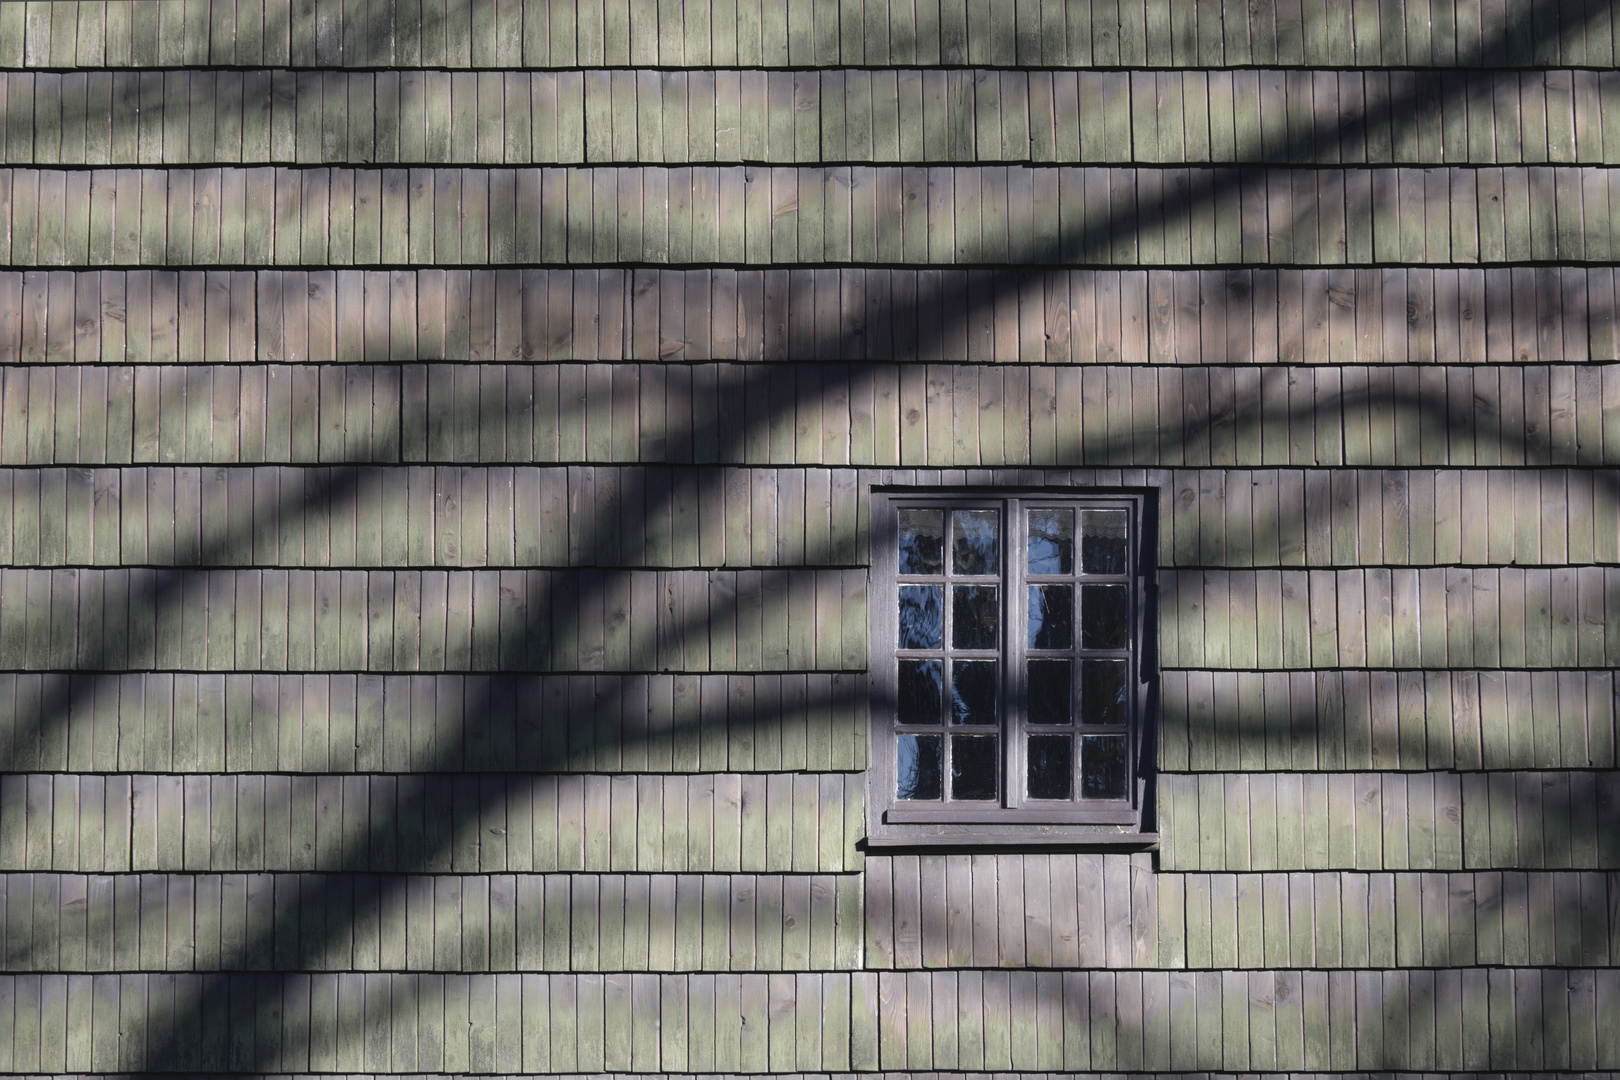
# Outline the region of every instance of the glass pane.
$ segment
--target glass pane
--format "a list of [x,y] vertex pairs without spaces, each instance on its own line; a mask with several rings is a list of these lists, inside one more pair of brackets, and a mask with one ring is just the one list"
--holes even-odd
[[903,734],[898,737],[897,756],[898,798],[903,800],[940,799],[942,794],[941,737],[937,735],[915,735]]
[[989,735],[952,736],[952,766],[951,797],[956,800],[987,800],[996,798],[997,738]]
[[999,572],[998,542],[999,524],[997,510],[958,510],[952,512],[953,526],[953,572],[958,574],[979,575],[994,574]]
[[1096,510],[1082,512],[1082,571],[1089,574],[1125,574],[1127,566],[1127,541],[1128,513],[1124,510]]
[[904,649],[939,649],[943,642],[943,588],[938,585],[900,585],[899,590],[899,622],[898,645]]
[[1028,515],[1028,548],[1029,572],[1033,574],[1069,574],[1073,572],[1075,522],[1073,509],[1032,509]]
[[1071,722],[1071,661],[1067,659],[1040,659],[1028,661],[1028,715],[1030,724],[1067,724]]
[[899,664],[897,721],[901,724],[938,725],[941,719],[942,685],[942,661],[936,660],[902,659]]
[[998,591],[996,586],[989,585],[953,586],[953,621],[952,644],[955,649],[990,649],[998,646]]
[[977,660],[973,661],[954,661],[952,673],[952,720],[958,724],[995,724],[997,717],[997,694],[996,661]]
[[1122,585],[1087,585],[1082,587],[1082,647],[1089,649],[1125,649],[1129,639],[1128,626],[1129,600],[1127,587]]
[[943,572],[944,510],[900,510],[898,515],[899,525],[899,574],[939,574]]
[[1081,675],[1082,723],[1103,725],[1126,724],[1129,715],[1128,698],[1127,662],[1123,660],[1086,660],[1082,662]]
[[1028,639],[1030,648],[1051,649],[1069,648],[1073,646],[1074,605],[1073,585],[1033,585],[1028,588]]
[[1124,736],[1083,736],[1082,741],[1082,795],[1090,799],[1124,799],[1126,795],[1126,740]]
[[1032,799],[1070,799],[1072,791],[1072,744],[1070,735],[1034,735],[1028,739],[1028,794]]

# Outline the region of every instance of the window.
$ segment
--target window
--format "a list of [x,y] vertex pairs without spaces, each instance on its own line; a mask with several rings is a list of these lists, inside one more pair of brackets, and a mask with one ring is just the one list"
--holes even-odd
[[873,515],[872,669],[873,709],[869,839],[874,844],[1152,843],[1142,824],[1143,783],[1138,765],[1148,696],[1143,662],[1146,597],[1143,493],[1076,494],[1064,491],[995,492],[876,492]]

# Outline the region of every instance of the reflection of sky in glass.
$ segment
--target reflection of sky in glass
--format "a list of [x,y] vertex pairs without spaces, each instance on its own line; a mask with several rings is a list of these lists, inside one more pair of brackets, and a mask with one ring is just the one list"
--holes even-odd
[[952,720],[958,724],[995,724],[997,709],[996,661],[990,660],[954,661],[952,669]]
[[1068,574],[1073,572],[1074,511],[1069,509],[1036,509],[1029,512],[1028,556],[1030,574]]
[[1084,572],[1090,574],[1122,574],[1126,572],[1127,554],[1126,538],[1128,518],[1125,510],[1096,510],[1082,512],[1082,562]]
[[944,515],[943,510],[900,510],[899,515],[899,573],[907,575],[930,575],[943,573]]
[[901,734],[898,739],[897,752],[897,798],[908,800],[927,799],[939,799],[942,794],[941,736],[936,735],[917,735]]
[[998,547],[999,520],[997,512],[992,510],[961,510],[953,512],[953,572],[961,574],[982,575],[997,573],[999,568]]
[[1030,647],[1044,649],[1071,648],[1073,641],[1073,586],[1065,584],[1030,586],[1028,590],[1028,635]]
[[953,647],[968,649],[989,649],[998,646],[998,611],[997,587],[990,585],[959,586],[953,587]]
[[936,724],[940,722],[942,692],[942,661],[930,659],[903,659],[899,661],[898,720],[900,724]]
[[943,588],[938,585],[900,585],[899,590],[899,613],[898,646],[904,649],[935,649],[943,646]]
[[1082,590],[1082,646],[1088,649],[1116,649],[1125,647],[1128,639],[1128,593],[1125,585],[1085,585]]

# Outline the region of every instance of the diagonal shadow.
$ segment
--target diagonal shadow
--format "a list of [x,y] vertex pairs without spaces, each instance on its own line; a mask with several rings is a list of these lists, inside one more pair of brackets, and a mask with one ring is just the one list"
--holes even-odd
[[[1019,261],[1025,266],[1057,263],[1065,252],[1079,251],[1081,259],[1102,254],[1110,236],[1125,236],[1147,221],[1167,221],[1188,203],[1230,192],[1247,175],[1239,170],[1207,170],[1199,174],[1194,191],[1163,193],[1159,199],[1111,208],[1108,230],[1077,237],[1053,231],[1034,239]],[[225,987],[223,976],[201,981],[204,988],[173,1005],[145,1034],[139,1059],[117,1063],[124,1068],[151,1071],[188,1067],[225,1068],[226,1062],[198,1063],[192,1032],[199,1030],[204,1011],[212,1012],[217,1002],[209,1000]],[[1000,268],[991,272],[992,289],[940,318],[922,322],[920,332],[931,348],[963,333],[986,300],[1023,270]],[[769,416],[749,419],[748,424],[721,423],[713,435],[728,455],[740,454],[750,427],[774,422],[796,402],[775,403]],[[188,571],[177,569],[158,575],[150,592],[131,600],[159,608],[176,604]],[[305,492],[298,504],[335,506],[355,498],[355,472],[348,469],[319,492]],[[345,866],[364,867],[367,853],[380,838],[383,822],[372,821],[369,828],[347,842],[340,861]],[[68,680],[57,682],[41,711],[42,725],[63,725],[71,706]],[[300,893],[300,909],[323,912],[343,874],[320,876],[314,888]],[[609,550],[606,529],[622,515],[599,512],[586,528],[582,549],[589,551]],[[1416,125],[1429,103],[1414,96],[1390,102],[1391,113],[1407,126]],[[258,1050],[245,1047],[229,1061],[229,1067],[266,1072],[279,1064],[262,1058]],[[404,813],[422,815],[436,812],[419,788],[400,808]],[[1543,24],[1535,27],[1533,52],[1539,56],[1543,44],[1570,28]],[[925,310],[916,300],[893,307],[916,326]],[[1403,403],[1425,414],[1430,423],[1444,424],[1447,417],[1418,400]],[[472,715],[487,715],[495,704],[486,698],[466,701],[465,707]],[[1324,120],[1312,137],[1338,137],[1339,122]],[[1295,226],[1316,213],[1313,204],[1295,208]],[[1255,425],[1255,409],[1239,409],[1238,426]],[[400,874],[385,880],[383,888],[396,894],[405,879]],[[1504,52],[1507,44],[1501,41],[1487,44],[1486,55]],[[83,667],[94,672],[104,656],[91,656]],[[312,939],[305,949],[323,948],[325,942]],[[420,852],[417,866],[425,864],[430,853]],[[255,941],[249,948],[263,950],[267,943]],[[567,761],[557,760],[554,769],[565,769]]]

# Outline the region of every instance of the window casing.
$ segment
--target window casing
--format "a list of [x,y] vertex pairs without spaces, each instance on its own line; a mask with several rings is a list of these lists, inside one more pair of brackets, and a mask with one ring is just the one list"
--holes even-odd
[[1150,653],[1145,509],[1156,503],[1142,491],[913,491],[875,491],[872,520],[872,716],[868,838],[873,845],[1149,845],[1157,839],[1144,826],[1143,733],[1152,696],[1144,656]]

